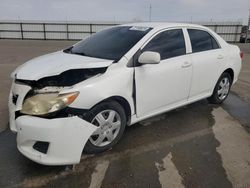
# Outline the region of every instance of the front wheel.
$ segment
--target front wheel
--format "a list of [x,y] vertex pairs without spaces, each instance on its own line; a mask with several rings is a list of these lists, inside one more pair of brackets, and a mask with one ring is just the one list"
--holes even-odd
[[225,72],[221,75],[221,76],[217,82],[217,83],[214,89],[212,96],[208,98],[208,101],[214,104],[221,104],[227,97],[229,93],[231,87],[232,81],[232,79],[229,73]]
[[86,117],[87,120],[98,127],[98,128],[90,137],[84,149],[85,152],[90,153],[99,153],[109,149],[119,141],[122,136],[125,129],[126,123],[126,116],[125,112],[123,108],[118,102],[114,101],[107,101],[102,103],[101,103],[92,108],[87,114]]

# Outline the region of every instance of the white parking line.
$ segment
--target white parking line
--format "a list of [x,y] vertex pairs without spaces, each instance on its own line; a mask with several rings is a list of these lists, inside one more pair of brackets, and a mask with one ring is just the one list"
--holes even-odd
[[156,166],[158,170],[159,178],[160,183],[163,188],[170,188],[172,187],[177,188],[181,188],[185,186],[182,183],[182,178],[179,174],[177,169],[172,161],[172,154],[170,153],[164,158],[163,159],[163,164],[155,163]]
[[102,182],[105,176],[105,174],[107,170],[109,165],[109,161],[106,160],[101,162],[96,165],[95,170],[92,175],[91,178],[91,182],[89,188],[100,188],[102,184]]
[[250,178],[249,180],[250,174],[250,136],[239,123],[238,121],[234,119],[225,111],[221,108],[217,108],[212,111],[215,120],[215,124],[213,127],[213,131],[216,138],[220,143],[220,147],[217,147],[217,152],[221,155],[223,166],[227,174],[229,180],[230,180],[234,187],[250,187]]

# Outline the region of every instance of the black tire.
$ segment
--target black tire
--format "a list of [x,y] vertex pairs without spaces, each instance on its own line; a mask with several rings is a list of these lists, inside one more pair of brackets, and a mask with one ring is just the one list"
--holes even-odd
[[113,141],[109,144],[105,146],[99,147],[101,146],[96,146],[93,144],[92,144],[90,140],[88,140],[84,148],[84,151],[91,154],[100,153],[107,150],[111,149],[121,138],[124,132],[126,125],[127,120],[125,111],[124,110],[124,109],[118,102],[114,101],[105,101],[95,106],[85,114],[85,119],[90,122],[94,119],[96,115],[105,110],[113,110],[118,113],[120,117],[121,123],[120,129],[117,135]]
[[[207,98],[210,103],[217,104],[221,104],[227,97],[230,91],[232,82],[232,79],[229,73],[225,72],[220,76],[220,77],[218,81],[217,82],[212,95],[211,97]],[[225,79],[223,78],[228,78],[230,86],[229,84],[229,90],[226,96],[224,97],[226,98],[220,99],[218,93],[218,92],[220,85],[221,80]]]

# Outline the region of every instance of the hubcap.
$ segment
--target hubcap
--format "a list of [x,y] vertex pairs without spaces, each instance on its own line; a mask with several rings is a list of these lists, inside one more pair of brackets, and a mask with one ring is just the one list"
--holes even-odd
[[218,96],[218,98],[221,100],[225,99],[229,92],[230,87],[230,83],[228,78],[226,77],[222,79],[219,85],[218,92],[217,90]]
[[90,139],[89,139],[92,144],[96,146],[101,147],[105,146],[111,143],[117,136],[119,132],[121,125],[121,120],[120,116],[116,111],[112,110],[105,110],[97,114],[91,122],[93,124],[99,127],[98,128],[91,136]]

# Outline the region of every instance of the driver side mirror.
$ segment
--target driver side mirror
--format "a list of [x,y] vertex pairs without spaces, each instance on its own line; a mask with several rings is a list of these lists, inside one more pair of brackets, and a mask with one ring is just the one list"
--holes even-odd
[[160,63],[161,58],[159,53],[157,52],[150,51],[146,51],[144,52],[139,56],[138,61],[141,64],[156,64]]

